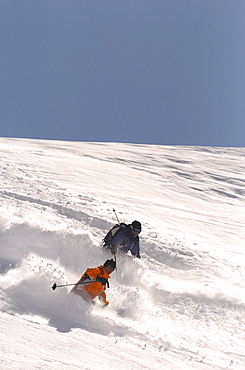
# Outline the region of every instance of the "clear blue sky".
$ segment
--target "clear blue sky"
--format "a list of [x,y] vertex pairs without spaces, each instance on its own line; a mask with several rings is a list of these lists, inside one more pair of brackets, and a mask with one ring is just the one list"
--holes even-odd
[[0,0],[0,136],[60,140],[128,142],[136,143],[180,145],[245,146],[245,0],[231,0],[41,0]]

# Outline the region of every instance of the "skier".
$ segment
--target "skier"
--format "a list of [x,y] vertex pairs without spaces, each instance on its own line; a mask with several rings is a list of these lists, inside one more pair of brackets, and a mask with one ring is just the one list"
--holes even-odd
[[110,274],[113,272],[116,267],[116,263],[113,259],[106,261],[103,265],[93,268],[88,268],[74,287],[71,292],[80,296],[86,301],[93,304],[96,303],[92,300],[97,297],[98,297],[101,303],[105,306],[110,303],[106,300],[106,295],[105,291],[107,286],[109,289],[109,284],[108,279],[110,278]]
[[[104,237],[104,242],[103,247],[110,249],[114,255],[119,249],[120,252],[127,253],[129,250],[134,257],[140,258],[140,252],[139,235],[141,231],[141,223],[138,221],[134,221],[130,225],[122,224],[118,225],[109,231],[105,238]],[[113,230],[117,230],[114,233]]]

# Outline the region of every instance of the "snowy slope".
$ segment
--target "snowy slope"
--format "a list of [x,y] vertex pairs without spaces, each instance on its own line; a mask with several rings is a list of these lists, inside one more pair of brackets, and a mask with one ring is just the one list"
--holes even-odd
[[[105,143],[83,143],[0,138],[0,178],[1,184],[0,239],[1,355],[2,369],[56,369],[184,369],[245,369],[244,337],[245,325],[245,254],[244,247],[245,201],[245,148],[179,147]],[[110,304],[108,308],[89,307],[82,299],[69,294],[70,287],[51,289],[53,283],[63,284],[76,282],[86,268],[100,265],[111,255],[101,249],[101,239],[115,222],[114,207],[121,221],[130,222],[136,219],[142,222],[141,245],[141,260],[126,256],[118,256],[118,271],[113,273],[107,295]]]

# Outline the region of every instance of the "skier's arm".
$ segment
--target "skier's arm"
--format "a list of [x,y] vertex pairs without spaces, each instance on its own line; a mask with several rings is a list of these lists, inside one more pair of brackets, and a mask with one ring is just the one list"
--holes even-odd
[[140,250],[139,241],[136,241],[133,246],[132,249],[130,249],[132,255],[138,258],[140,258]]

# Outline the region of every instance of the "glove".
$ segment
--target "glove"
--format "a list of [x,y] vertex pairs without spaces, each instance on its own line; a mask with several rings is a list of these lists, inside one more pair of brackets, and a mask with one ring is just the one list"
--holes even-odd
[[109,282],[108,281],[106,278],[99,276],[97,276],[96,279],[96,281],[102,283],[100,284],[105,285]]
[[111,249],[112,254],[115,254],[117,251],[117,246],[113,245],[112,244]]

